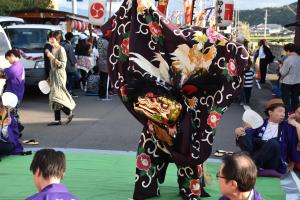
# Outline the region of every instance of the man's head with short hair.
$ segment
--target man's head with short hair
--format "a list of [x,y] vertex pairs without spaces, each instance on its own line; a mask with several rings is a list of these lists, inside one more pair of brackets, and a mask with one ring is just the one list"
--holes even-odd
[[69,41],[71,41],[74,36],[72,32],[67,32],[65,35],[65,39]]
[[221,192],[228,197],[240,193],[248,192],[253,189],[256,182],[257,170],[255,163],[251,159],[246,152],[238,152],[230,156],[226,156],[223,160],[219,174],[219,180]]
[[10,49],[12,50],[8,50],[5,54],[5,57],[9,62],[11,64],[15,63],[17,61],[21,58],[21,55],[19,51],[15,49]]
[[284,45],[283,49],[285,50],[283,51],[290,52],[296,52],[296,48],[295,44],[291,43],[287,43],[289,44]]
[[41,176],[46,180],[52,177],[58,178],[59,179],[63,178],[63,176],[66,170],[66,161],[64,153],[60,151],[56,151],[53,149],[43,149],[36,152],[30,166],[30,171],[32,171],[34,175],[38,172],[39,172],[38,176]]

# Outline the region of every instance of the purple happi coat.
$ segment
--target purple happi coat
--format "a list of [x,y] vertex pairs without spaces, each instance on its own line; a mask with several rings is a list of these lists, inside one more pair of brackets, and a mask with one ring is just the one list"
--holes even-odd
[[[23,151],[23,147],[19,140],[20,134],[19,130],[18,125],[13,115],[10,115],[11,121],[12,122],[8,125],[7,132],[8,137],[4,136],[2,132],[2,130],[0,134],[0,139],[3,141],[13,144],[14,147],[11,153],[9,153],[13,155],[16,154],[21,154]],[[1,121],[4,125],[5,123],[6,119],[9,117],[6,113],[5,119]],[[1,124],[3,129],[3,127],[5,126]]]
[[296,129],[294,126],[288,125],[287,138],[288,145],[287,146],[287,152],[288,160],[290,160],[296,163],[300,163],[300,151],[297,150],[297,146],[299,142]]
[[[159,13],[149,0],[125,0],[120,8],[116,13],[102,28],[104,36],[109,40],[108,55],[109,74],[115,89],[117,89],[122,100],[127,109],[144,125],[137,151],[134,199],[143,199],[159,195],[158,182],[163,183],[168,163],[173,162],[178,166],[178,182],[181,196],[186,199],[197,198],[201,195],[206,196],[202,190],[204,184],[202,174],[202,164],[210,156],[217,126],[222,114],[226,111],[233,100],[238,95],[243,84],[243,72],[249,56],[245,48],[229,41],[224,37],[210,28],[203,28],[195,26],[180,28]],[[171,126],[159,124],[154,120],[140,113],[135,111],[136,102],[144,96],[157,104],[155,96],[165,97],[171,104],[175,102],[181,106],[180,116],[173,122],[172,127],[176,129],[177,135],[169,144],[157,137],[162,128],[166,130]],[[164,110],[165,105],[161,104],[160,110]],[[156,126],[160,126],[159,130]]]
[[72,195],[72,194],[68,192],[67,188],[62,184],[51,184],[47,186],[42,190],[42,191],[32,196],[27,198],[26,200],[77,200],[77,198]]
[[[261,196],[259,192],[254,189],[253,188],[254,194],[253,199],[248,199],[251,200],[263,200],[263,198]],[[223,196],[218,200],[230,200],[230,199],[224,196]]]
[[8,68],[7,68],[4,70],[6,78],[6,87],[5,92],[9,92],[13,93],[18,97],[18,101],[21,102],[23,98],[25,86],[25,73],[24,68],[21,62],[19,61],[17,61]]

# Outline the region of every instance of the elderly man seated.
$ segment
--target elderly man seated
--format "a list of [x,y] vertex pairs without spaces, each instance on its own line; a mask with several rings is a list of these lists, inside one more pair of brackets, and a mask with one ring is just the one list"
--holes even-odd
[[262,126],[256,129],[241,127],[235,129],[235,133],[237,138],[237,143],[242,150],[248,152],[255,163],[258,169],[272,169],[282,174],[286,173],[287,169],[287,137],[289,129],[288,122],[284,121],[285,115],[285,105],[281,99],[273,99],[268,101],[266,105],[265,113],[267,116]]

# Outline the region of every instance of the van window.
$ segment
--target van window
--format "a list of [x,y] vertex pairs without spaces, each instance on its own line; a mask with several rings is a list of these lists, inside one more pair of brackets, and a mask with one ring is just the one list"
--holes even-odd
[[1,32],[0,33],[0,55],[2,56],[6,55],[5,54],[9,49],[9,47],[8,42],[6,38],[5,33]]
[[21,49],[26,53],[41,53],[43,52],[43,48],[47,40],[47,36],[50,31],[49,29],[44,29],[24,28],[19,28],[15,29],[7,29],[5,30],[9,39],[10,39],[12,48],[17,48]]

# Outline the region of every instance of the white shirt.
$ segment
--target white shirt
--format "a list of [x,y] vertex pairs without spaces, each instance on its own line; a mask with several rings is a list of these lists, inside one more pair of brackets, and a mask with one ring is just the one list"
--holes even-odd
[[266,129],[262,137],[262,140],[267,141],[273,138],[276,138],[278,135],[278,129],[279,125],[278,123],[274,123],[269,121],[267,125]]
[[266,54],[264,52],[263,45],[261,45],[259,49],[259,58],[261,59],[265,59],[266,58]]
[[254,200],[254,190],[252,189],[249,195],[248,200]]

